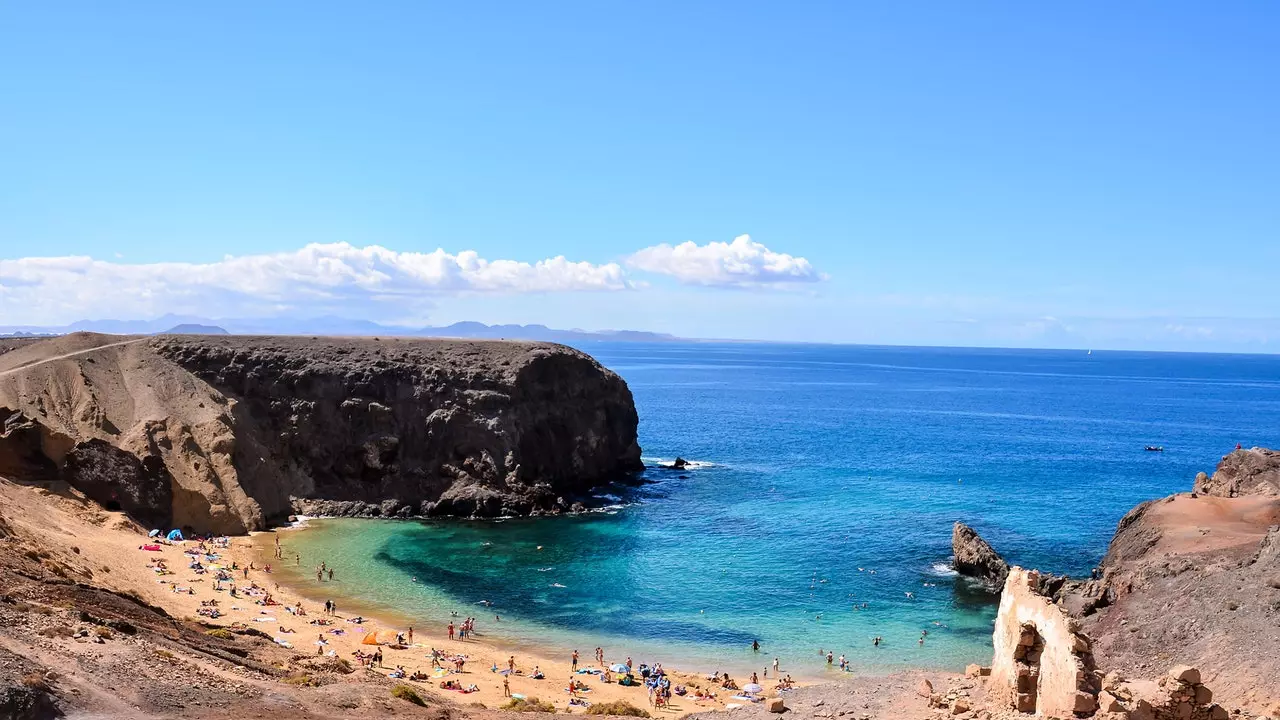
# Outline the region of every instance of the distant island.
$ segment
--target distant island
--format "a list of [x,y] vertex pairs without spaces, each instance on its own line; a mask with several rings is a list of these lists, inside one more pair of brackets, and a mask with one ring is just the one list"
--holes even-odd
[[591,341],[659,342],[674,341],[682,339],[668,334],[630,330],[605,330],[557,329],[538,324],[521,325],[515,324],[489,325],[481,322],[465,321],[443,326],[420,327],[387,325],[369,321],[328,316],[302,319],[268,318],[211,319],[202,317],[167,314],[153,320],[120,320],[114,319],[82,320],[61,326],[44,326],[22,325],[0,326],[0,335],[23,336],[45,336],[84,332],[113,334],[193,334],[364,336],[382,336],[528,340],[567,343]]

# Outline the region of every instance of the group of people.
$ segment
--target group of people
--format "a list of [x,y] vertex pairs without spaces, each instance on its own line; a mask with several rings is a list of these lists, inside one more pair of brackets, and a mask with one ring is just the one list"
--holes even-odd
[[455,640],[464,641],[474,634],[475,630],[475,618],[469,617],[456,626],[451,620],[447,627],[448,640]]

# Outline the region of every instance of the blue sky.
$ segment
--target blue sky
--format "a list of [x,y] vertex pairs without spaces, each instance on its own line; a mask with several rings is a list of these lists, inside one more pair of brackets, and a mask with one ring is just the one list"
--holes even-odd
[[341,314],[394,323],[538,322],[561,327],[645,329],[691,336],[851,342],[1266,351],[1280,350],[1280,91],[1280,6],[1269,2],[997,3],[255,3],[8,3],[0,12],[0,325],[64,323],[87,317],[151,317],[171,311],[214,317]]

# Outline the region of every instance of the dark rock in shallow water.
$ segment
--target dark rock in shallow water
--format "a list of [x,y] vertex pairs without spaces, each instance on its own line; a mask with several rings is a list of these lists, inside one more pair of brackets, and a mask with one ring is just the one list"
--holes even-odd
[[675,469],[685,469],[688,465],[688,461],[681,457],[677,457],[673,463],[671,463],[670,468]]
[[1002,588],[1010,570],[1005,560],[984,540],[970,527],[960,522],[956,522],[953,528],[952,544],[954,556],[954,570],[961,575],[975,578],[997,588]]

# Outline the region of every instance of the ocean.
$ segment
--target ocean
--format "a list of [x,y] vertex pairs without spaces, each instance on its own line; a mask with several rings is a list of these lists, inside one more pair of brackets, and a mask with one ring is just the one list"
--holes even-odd
[[1011,562],[1058,573],[1087,574],[1100,560],[1118,520],[1137,502],[1190,489],[1197,471],[1209,471],[1234,445],[1277,445],[1280,424],[1280,356],[716,343],[600,343],[581,346],[628,381],[640,415],[640,443],[651,466],[683,456],[695,466],[682,472],[650,467],[643,486],[602,488],[606,511],[571,517],[485,521],[320,520],[285,539],[311,566],[324,559],[337,568],[336,581],[313,589],[416,622],[420,630],[439,631],[454,612],[475,617],[488,640],[589,657],[602,645],[609,656],[703,671],[761,669],[775,657],[796,677],[819,678],[831,675],[818,651],[847,655],[855,672],[876,673],[907,667],[954,669],[990,659],[994,597],[953,574],[949,567],[951,525],[958,519],[971,524]]

